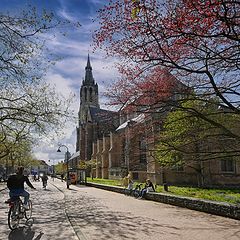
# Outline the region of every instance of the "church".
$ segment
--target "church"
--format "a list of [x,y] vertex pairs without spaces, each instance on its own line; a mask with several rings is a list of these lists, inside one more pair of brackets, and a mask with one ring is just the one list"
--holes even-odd
[[80,106],[78,114],[78,125],[76,129],[77,134],[76,149],[76,153],[70,158],[69,163],[70,167],[74,169],[76,168],[84,162],[90,161],[92,157],[93,147],[93,143],[97,142],[97,139],[101,139],[105,136],[109,136],[110,132],[115,130],[119,124],[119,120],[118,113],[100,108],[99,101],[98,84],[95,82],[92,71],[92,68],[89,55],[88,54],[87,63],[85,70],[85,77],[82,82],[80,89]]
[[[159,108],[166,108],[162,113],[146,114],[138,112],[133,112],[127,113],[123,111],[116,112],[102,109],[99,104],[99,98],[98,85],[94,78],[89,55],[88,54],[85,70],[85,76],[80,87],[80,105],[78,115],[78,125],[76,129],[77,134],[76,151],[69,160],[69,165],[70,169],[86,169],[87,176],[108,179],[121,179],[131,172],[134,180],[142,182],[149,178],[156,184],[160,184],[167,183],[175,185],[199,185],[199,180],[196,172],[191,164],[176,168],[165,168],[161,167],[154,157],[154,150],[159,139],[158,137],[163,126],[163,121],[170,110],[165,106],[159,104]],[[204,186],[216,185],[231,185],[240,184],[239,171],[240,173],[240,165],[239,160],[231,159],[218,160],[202,162],[202,169],[204,169],[204,176],[201,176]],[[174,79],[174,89],[183,94],[186,87],[175,78],[167,71],[164,79]],[[176,96],[172,94],[171,98],[176,100]]]
[[[131,139],[131,143],[130,145],[129,131],[129,125],[140,123],[143,119],[143,113],[139,116],[134,113],[127,116],[122,113],[102,109],[99,104],[99,100],[98,85],[94,78],[89,55],[88,54],[87,63],[85,70],[85,75],[80,88],[80,105],[78,115],[78,125],[76,129],[77,134],[76,151],[69,160],[70,169],[77,169],[83,167],[87,168],[87,175],[92,177],[116,179],[121,178],[127,175],[129,171],[132,171],[134,178],[144,180],[147,176],[146,174],[147,166],[145,146],[146,144],[143,136],[134,136],[135,140]],[[137,147],[132,146],[133,143],[137,143]],[[143,147],[140,150],[139,146]],[[135,149],[134,152],[130,149]]]

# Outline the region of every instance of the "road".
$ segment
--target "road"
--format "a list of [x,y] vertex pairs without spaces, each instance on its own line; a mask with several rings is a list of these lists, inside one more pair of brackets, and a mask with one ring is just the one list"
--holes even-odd
[[[136,240],[207,240],[240,240],[240,232],[239,221],[227,218],[221,217],[160,203],[137,199],[117,193],[84,186],[70,186],[70,190],[66,189],[66,184],[57,179],[49,181],[47,190],[43,190],[40,182],[33,182],[38,191],[29,190],[34,208],[33,217],[33,221],[26,225],[23,223],[20,229],[11,232],[8,228],[7,223],[7,216],[6,212],[8,208],[6,204],[2,204],[0,208],[0,240],[61,240],[65,239],[70,240],[121,240],[125,239]],[[8,197],[7,190],[0,192],[0,201],[3,202]]]

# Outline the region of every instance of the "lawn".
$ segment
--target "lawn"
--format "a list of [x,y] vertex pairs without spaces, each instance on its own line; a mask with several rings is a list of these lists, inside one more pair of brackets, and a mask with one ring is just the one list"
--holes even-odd
[[[240,204],[240,189],[208,189],[189,187],[185,187],[169,186],[168,189],[169,190],[167,193],[180,196],[183,196],[196,198],[209,200],[222,202],[236,204]],[[109,185],[114,186],[122,186],[122,182],[121,180],[117,180],[101,179],[97,178],[91,179],[92,178],[87,178],[87,182],[93,182],[93,183]],[[158,185],[156,189],[156,192],[160,192],[165,193],[163,186]]]

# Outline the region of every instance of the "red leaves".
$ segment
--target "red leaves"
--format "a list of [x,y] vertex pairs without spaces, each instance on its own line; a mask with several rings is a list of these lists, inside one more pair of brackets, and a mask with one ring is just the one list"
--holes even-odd
[[[108,54],[117,56],[129,63],[133,63],[137,66],[136,75],[133,70],[132,73],[123,66],[121,71],[125,74],[121,84],[126,94],[122,94],[121,100],[125,103],[127,99],[133,99],[127,96],[134,96],[134,103],[141,98],[150,104],[152,100],[146,96],[146,92],[140,91],[144,88],[150,92],[151,84],[161,88],[164,82],[158,78],[157,73],[156,66],[164,67],[178,71],[181,75],[190,79],[203,79],[208,87],[210,83],[219,97],[227,104],[226,100],[222,97],[218,87],[221,88],[219,76],[226,81],[226,78],[236,80],[235,77],[239,71],[239,59],[236,54],[239,52],[240,20],[240,6],[239,2],[230,0],[167,0],[163,1],[151,0],[142,0],[133,6],[132,0],[117,0],[109,5],[104,11],[100,11],[99,17],[101,25],[95,36],[95,42],[96,46],[105,46]],[[132,9],[139,6],[141,10],[135,19],[131,19]],[[151,95],[165,97],[154,89]],[[218,79],[214,79],[216,75]],[[127,86],[133,87],[132,89]]]
[[170,97],[174,95],[179,87],[179,82],[169,73],[167,69],[163,69],[159,67],[157,67],[147,74],[141,72],[141,70],[136,67],[134,68],[121,69],[122,75],[123,73],[123,78],[118,81],[110,88],[107,95],[111,100],[111,104],[117,105],[124,106],[125,110],[133,109],[145,108],[149,108],[157,104],[168,101]]

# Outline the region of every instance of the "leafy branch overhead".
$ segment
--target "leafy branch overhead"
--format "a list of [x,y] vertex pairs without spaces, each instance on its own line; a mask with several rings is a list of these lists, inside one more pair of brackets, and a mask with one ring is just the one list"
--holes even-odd
[[147,0],[143,1],[121,0],[111,2],[99,11],[98,19],[100,23],[99,29],[95,32],[94,39],[95,47],[104,47],[110,55],[118,56],[121,60],[118,66],[122,76],[119,82],[122,85],[127,81],[131,83],[123,85],[128,95],[123,95],[122,92],[117,92],[117,83],[113,85],[112,89],[115,95],[111,96],[118,102],[126,102],[126,99],[131,100],[135,93],[130,89],[141,81],[144,76],[154,72],[156,68],[160,67],[169,71],[186,85],[193,88],[201,97],[205,97],[217,96],[218,102],[232,111],[239,114],[239,83],[238,79],[239,73],[239,43],[240,29],[239,24],[240,4],[235,1],[203,1],[196,0],[192,1],[172,0],[165,1]]
[[6,146],[2,151],[2,156],[8,155],[12,150],[7,143],[19,143],[22,141],[29,141],[29,143],[36,143],[39,136],[50,134],[53,130],[57,132],[61,130],[67,120],[71,119],[72,113],[69,108],[72,100],[72,95],[67,99],[57,93],[54,87],[49,85],[44,79],[46,73],[49,67],[58,60],[58,56],[54,56],[47,47],[47,40],[54,37],[54,34],[65,34],[71,27],[79,27],[80,23],[75,23],[60,20],[52,13],[44,10],[41,12],[36,8],[29,6],[30,8],[23,10],[20,14],[16,15],[0,12],[0,92],[0,143]]
[[[182,163],[181,156],[184,152],[186,159],[199,159],[199,153],[202,159],[220,158],[227,155],[239,156],[240,134],[239,130],[240,96],[239,40],[240,32],[240,3],[236,1],[216,0],[210,1],[188,0],[118,0],[112,1],[98,12],[98,19],[101,26],[95,31],[94,38],[95,47],[104,48],[110,56],[118,57],[119,61],[117,65],[120,75],[118,81],[110,86],[107,95],[110,99],[110,104],[118,105],[123,108],[151,114],[155,112],[162,115],[162,122],[166,121],[166,125],[160,124],[161,131],[158,158],[164,164]],[[204,142],[214,144],[212,152],[206,151],[206,156],[198,149]],[[225,138],[229,143],[222,147]],[[170,117],[175,119],[172,124]],[[170,112],[169,117],[165,116]],[[217,141],[218,136],[221,140]]]

